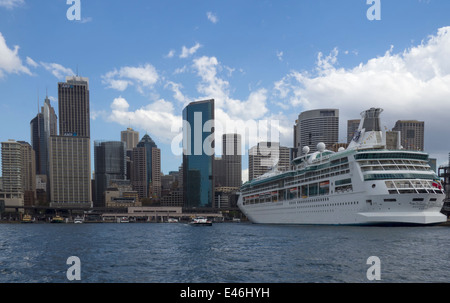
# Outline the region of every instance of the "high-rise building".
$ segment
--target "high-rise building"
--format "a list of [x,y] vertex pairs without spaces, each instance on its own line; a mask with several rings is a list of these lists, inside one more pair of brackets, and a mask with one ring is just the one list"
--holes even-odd
[[225,162],[225,187],[234,187],[239,188],[242,183],[242,157],[241,134],[223,134],[222,141],[223,147],[222,158]]
[[50,135],[57,135],[57,117],[54,108],[51,106],[50,101],[47,96],[44,102],[44,106],[41,107],[41,113],[38,113],[35,118],[32,119],[30,123],[31,133],[31,144],[35,152],[36,174],[48,175],[48,143]]
[[22,206],[24,205],[29,206],[33,205],[36,197],[36,182],[35,159],[35,153],[30,144],[23,141],[9,140],[1,143],[2,169],[2,177],[3,189],[0,198],[5,199],[6,205]]
[[347,120],[347,143],[349,144],[352,140],[355,134],[359,127],[360,121],[362,120],[358,119]]
[[139,132],[137,131],[135,131],[131,128],[127,128],[127,130],[123,131],[121,131],[121,141],[124,142],[125,142],[127,151],[128,150],[132,150],[135,146],[136,147],[139,142]]
[[185,207],[212,207],[214,199],[214,174],[213,170],[214,154],[214,99],[192,102],[185,107],[182,114],[183,118],[183,194],[185,203]]
[[2,171],[3,191],[8,192],[23,192],[24,188],[22,180],[22,148],[20,143],[11,139],[2,143]]
[[326,147],[329,148],[334,144],[338,142],[339,130],[339,109],[318,109],[301,112],[294,126],[294,146],[297,150],[297,157],[301,155],[302,148],[305,146],[309,147],[311,152],[317,151],[317,144],[321,142],[325,143]]
[[49,148],[50,192],[50,206],[92,207],[91,173],[90,144],[90,136],[89,83],[88,78],[74,76],[72,77],[67,77],[65,82],[58,83],[59,136],[50,136]]
[[148,197],[148,193],[147,170],[147,162],[146,151],[145,147],[135,147],[132,151],[132,166],[131,183],[133,190],[137,192],[140,199]]
[[146,133],[136,146],[139,148],[145,148],[146,157],[145,161],[146,169],[146,181],[147,191],[148,197],[152,198],[159,199],[161,194],[161,159],[160,150],[150,136]]
[[74,136],[51,136],[49,147],[50,159],[49,163],[50,183],[50,206],[54,207],[58,206],[81,207],[92,207],[91,186],[91,175],[90,170],[91,166],[90,151],[90,139],[86,137]]
[[290,152],[291,154],[290,148],[286,147],[280,146],[279,142],[261,142],[249,150],[249,181],[254,179],[275,168],[280,171],[286,171],[290,169]]
[[110,185],[111,180],[126,180],[126,166],[125,143],[120,141],[94,141],[94,156],[95,166],[94,170],[95,174],[95,194],[94,207],[105,207],[105,198],[104,193]]
[[35,158],[36,170],[37,174],[47,174],[48,164],[48,145],[45,139],[44,130],[44,118],[42,113],[38,113],[30,122],[31,138],[31,143],[32,147],[35,152]]
[[424,151],[424,122],[415,120],[398,120],[394,126],[393,131],[399,131],[401,136],[400,142],[404,149],[409,150],[413,150]]
[[71,77],[67,77],[65,82],[58,83],[58,97],[59,123],[60,135],[71,134],[82,137],[90,137],[90,110],[89,87],[89,82],[88,78],[75,76]]

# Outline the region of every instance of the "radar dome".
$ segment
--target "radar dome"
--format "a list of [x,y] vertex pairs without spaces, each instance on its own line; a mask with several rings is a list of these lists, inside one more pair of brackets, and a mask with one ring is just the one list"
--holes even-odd
[[326,147],[325,143],[321,142],[317,144],[317,149],[319,152],[323,152],[324,151]]
[[340,152],[345,150],[345,148],[343,147],[341,147],[337,150]]
[[304,154],[308,154],[310,150],[311,149],[307,146],[304,146],[302,150]]

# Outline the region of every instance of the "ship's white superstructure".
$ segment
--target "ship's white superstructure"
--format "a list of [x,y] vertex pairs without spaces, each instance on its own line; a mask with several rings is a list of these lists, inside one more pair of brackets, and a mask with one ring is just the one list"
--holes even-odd
[[310,154],[308,148],[304,148],[302,156],[293,160],[294,170],[285,172],[274,171],[246,183],[242,186],[238,204],[242,212],[254,223],[283,224],[375,225],[396,224],[417,224],[424,225],[445,222],[447,218],[440,212],[445,195],[442,186],[435,173],[428,164],[428,154],[419,151],[397,150],[387,150],[384,133],[380,130],[379,119],[380,109],[371,108],[363,113],[359,128],[348,148],[334,152],[326,150],[324,145],[319,143],[317,152]]

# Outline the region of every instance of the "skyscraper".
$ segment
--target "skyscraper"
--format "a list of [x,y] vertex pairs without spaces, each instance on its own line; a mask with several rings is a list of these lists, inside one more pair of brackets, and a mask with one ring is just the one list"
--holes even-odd
[[58,84],[59,132],[60,130],[60,136],[50,136],[49,150],[50,156],[50,205],[53,206],[92,207],[91,185],[90,132],[89,95],[89,83],[88,78],[75,76],[66,78],[66,82]]
[[147,162],[146,151],[145,147],[135,147],[132,151],[132,165],[131,184],[134,191],[137,191],[139,199],[148,197],[147,169]]
[[225,163],[225,186],[230,187],[240,187],[242,182],[242,166],[241,135],[236,133],[232,134],[223,134],[222,138],[223,146],[222,158]]
[[49,145],[50,159],[49,163],[50,183],[50,197],[51,199],[50,206],[55,207],[61,206],[78,207],[92,207],[91,186],[91,174],[90,170],[91,166],[90,151],[90,139],[86,137],[72,136],[51,136]]
[[214,176],[213,172],[214,150],[214,99],[192,102],[185,107],[182,114],[183,118],[183,191],[185,207],[211,207],[214,199]]
[[347,121],[347,143],[350,143],[352,140],[354,136],[356,131],[357,131],[361,120],[359,119],[353,119]]
[[94,141],[95,181],[95,194],[94,207],[104,207],[105,205],[104,192],[106,191],[112,180],[125,180],[126,176],[125,143],[120,141]]
[[400,131],[401,135],[400,141],[404,149],[409,150],[415,150],[424,151],[424,122],[415,120],[398,120],[394,126],[393,131]]
[[146,174],[146,183],[148,190],[148,197],[155,198],[160,198],[161,190],[161,159],[160,150],[158,149],[156,144],[148,134],[146,134],[142,138],[137,145],[138,148],[145,148],[146,158],[145,156]]
[[52,135],[57,135],[57,117],[54,108],[51,106],[50,101],[47,96],[41,109],[41,113],[38,113],[35,118],[32,119],[30,123],[31,133],[31,144],[35,153],[36,170],[36,174],[48,175],[48,147],[49,137]]
[[127,151],[128,150],[132,150],[135,146],[136,147],[139,142],[139,132],[135,131],[131,128],[127,128],[127,130],[123,131],[121,131],[121,141],[124,142],[125,142]]
[[297,150],[297,157],[300,156],[301,151],[304,146],[309,146],[311,153],[317,150],[317,144],[321,142],[325,143],[326,147],[329,148],[334,144],[338,142],[339,128],[339,109],[317,109],[301,112],[294,126],[294,146]]
[[69,133],[82,137],[90,137],[90,112],[89,105],[90,107],[89,92],[89,82],[88,78],[75,76],[71,77],[67,77],[65,82],[58,83],[58,97],[59,119],[60,136]]
[[261,142],[249,150],[249,181],[250,181],[260,176],[274,168],[280,171],[286,171],[290,169],[290,148],[286,147],[280,146],[279,142]]

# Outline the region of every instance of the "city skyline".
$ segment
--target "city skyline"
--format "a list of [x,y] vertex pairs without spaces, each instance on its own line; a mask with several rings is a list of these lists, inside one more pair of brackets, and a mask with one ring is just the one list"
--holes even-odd
[[[3,127],[1,141],[12,139],[31,143],[29,123],[37,114],[36,104],[41,107],[47,94],[57,112],[57,84],[69,76],[77,75],[89,78],[90,102],[91,156],[94,140],[120,141],[120,132],[130,127],[142,134],[148,133],[161,149],[161,167],[164,173],[178,170],[183,158],[170,152],[170,142],[177,133],[172,131],[172,124],[181,123],[182,109],[190,102],[207,99],[215,99],[216,119],[222,122],[232,119],[280,120],[280,145],[292,147],[293,125],[300,112],[320,108],[336,108],[340,110],[339,142],[346,142],[346,120],[358,119],[361,111],[371,107],[384,107],[383,125],[392,130],[396,120],[425,120],[425,150],[441,164],[448,161],[448,133],[441,126],[450,96],[448,92],[450,68],[444,55],[450,51],[450,33],[445,13],[450,7],[449,3],[441,1],[413,1],[406,4],[383,1],[381,21],[370,21],[365,17],[368,6],[364,3],[350,3],[290,1],[282,4],[275,2],[257,2],[197,3],[196,7],[187,2],[172,2],[181,8],[178,12],[169,10],[170,4],[112,2],[107,5],[82,0],[83,9],[80,22],[66,19],[67,4],[36,3],[27,0],[16,2],[18,6],[6,7],[0,2],[0,57],[0,89],[2,96]],[[243,154],[243,179],[248,175],[248,155]],[[133,30],[133,37],[144,37],[137,42],[126,35]],[[245,152],[252,147],[243,142]]]

